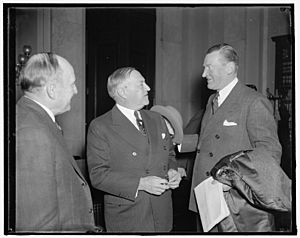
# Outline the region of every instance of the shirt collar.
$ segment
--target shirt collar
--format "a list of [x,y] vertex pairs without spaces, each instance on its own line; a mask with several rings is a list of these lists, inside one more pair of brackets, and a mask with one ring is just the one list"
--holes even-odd
[[45,106],[39,102],[31,98],[26,95],[23,96],[33,101],[43,108],[47,113],[53,121],[54,123],[55,121],[55,117],[51,110],[49,109]]
[[[120,113],[123,113],[130,122],[138,129],[138,127],[136,123],[136,117],[134,115],[134,110],[132,109],[127,108],[118,104],[116,104],[117,108],[122,112]],[[139,115],[140,117],[140,114]]]
[[118,104],[116,104],[116,105],[121,112],[126,116],[130,115],[134,116],[134,110],[127,108]]
[[219,106],[223,103],[234,87],[238,82],[238,78],[236,78],[232,81],[225,87],[219,91],[218,106]]

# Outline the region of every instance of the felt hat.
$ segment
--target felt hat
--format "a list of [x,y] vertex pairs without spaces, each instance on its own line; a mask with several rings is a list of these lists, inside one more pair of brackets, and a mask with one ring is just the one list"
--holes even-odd
[[178,111],[178,110],[171,106],[154,105],[154,106],[149,110],[154,111],[160,114],[166,119],[170,122],[171,126],[172,126],[175,133],[174,135],[173,142],[177,144],[181,144],[183,139],[183,123],[181,115]]

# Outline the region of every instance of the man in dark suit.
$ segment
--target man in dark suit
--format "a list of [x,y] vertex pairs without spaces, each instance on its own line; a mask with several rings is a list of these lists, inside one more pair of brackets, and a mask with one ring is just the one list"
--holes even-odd
[[181,177],[178,172],[171,140],[167,127],[162,116],[155,112],[141,109],[149,103],[148,96],[149,88],[143,76],[133,68],[127,67],[118,69],[109,76],[107,86],[109,95],[115,100],[116,104],[109,112],[93,120],[89,126],[87,142],[87,156],[89,173],[92,185],[97,189],[104,191],[104,215],[107,232],[169,232],[172,228],[172,207],[171,190],[179,186]]
[[[266,172],[271,166],[277,170],[283,176],[279,166],[281,157],[281,146],[278,139],[277,133],[277,129],[272,110],[272,105],[266,97],[241,83],[237,78],[238,64],[238,57],[236,52],[230,45],[224,44],[220,44],[212,47],[208,50],[203,64],[204,70],[203,75],[207,80],[208,88],[216,91],[216,93],[210,96],[202,122],[193,174],[189,209],[195,212],[199,211],[197,205],[194,193],[194,188],[199,184],[211,176],[211,171],[218,162],[225,156],[240,151],[247,151],[247,160],[243,156],[236,159],[244,162],[244,166],[242,170],[248,168],[245,173],[241,175],[250,180],[254,190],[261,185],[256,183],[264,183],[265,190],[261,190],[259,196],[267,196],[266,200],[271,201],[274,197],[268,197],[268,194],[273,194],[276,187],[284,189],[284,185],[278,176],[278,181],[272,176],[268,179],[259,179],[267,176]],[[224,197],[231,214],[214,227],[211,231],[260,231],[265,232],[274,230],[274,224],[272,212],[252,201],[251,198],[247,199],[234,187],[223,184],[223,189]],[[275,194],[280,198],[282,190]],[[286,188],[290,186],[288,180],[284,180],[287,181]]]
[[73,68],[68,61],[57,55],[49,53],[39,53],[30,58],[21,73],[20,82],[24,94],[17,103],[16,114],[16,232],[82,232],[95,231],[92,200],[89,187],[85,179],[68,149],[63,137],[61,130],[55,121],[55,116],[71,109],[71,99],[77,92]]

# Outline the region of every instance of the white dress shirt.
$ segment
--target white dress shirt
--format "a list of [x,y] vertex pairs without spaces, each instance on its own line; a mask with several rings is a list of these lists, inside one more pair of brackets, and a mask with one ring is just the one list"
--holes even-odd
[[238,78],[236,78],[225,87],[219,91],[218,104],[219,108],[220,107],[222,103],[223,103],[234,87],[238,82]]
[[[136,121],[136,117],[134,115],[134,111],[136,110],[129,109],[118,104],[116,104],[117,108],[124,114],[135,127],[139,130],[139,128]],[[141,118],[140,112],[138,110],[139,117]]]

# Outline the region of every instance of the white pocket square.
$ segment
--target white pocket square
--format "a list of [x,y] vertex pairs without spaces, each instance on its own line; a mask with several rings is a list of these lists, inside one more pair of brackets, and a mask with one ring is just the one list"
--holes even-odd
[[235,122],[230,122],[226,120],[223,122],[223,126],[235,126],[238,124]]
[[162,133],[162,139],[164,139],[166,135],[165,133]]

